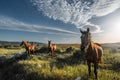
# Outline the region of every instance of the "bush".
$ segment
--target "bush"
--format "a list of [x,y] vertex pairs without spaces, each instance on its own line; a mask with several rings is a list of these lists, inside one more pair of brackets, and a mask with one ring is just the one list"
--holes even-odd
[[55,52],[58,53],[62,53],[62,50],[60,49],[56,49]]
[[86,54],[82,52],[79,50],[78,50],[74,52],[73,55],[74,58],[80,60],[81,61],[85,61],[86,58],[85,57]]
[[75,48],[71,47],[67,48],[65,52],[67,53],[71,53],[75,51]]
[[40,49],[36,50],[35,49],[35,53],[48,53],[48,47],[41,47]]
[[114,49],[114,48],[110,50],[109,53],[117,53],[117,49]]

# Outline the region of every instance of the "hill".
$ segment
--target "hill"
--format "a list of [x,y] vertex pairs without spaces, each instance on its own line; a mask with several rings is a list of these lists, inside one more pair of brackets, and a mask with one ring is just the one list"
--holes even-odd
[[[112,49],[110,48],[115,49],[120,49],[120,42],[116,42],[118,43],[103,43],[101,44],[103,48],[109,48]],[[80,48],[80,44],[76,44],[78,43],[74,44],[56,44],[58,47],[63,48],[73,47]],[[8,41],[0,41],[0,44],[3,45],[18,45],[22,42],[18,42],[16,41],[17,42]],[[35,42],[33,43],[37,46],[48,46],[46,45],[48,44],[39,42]]]

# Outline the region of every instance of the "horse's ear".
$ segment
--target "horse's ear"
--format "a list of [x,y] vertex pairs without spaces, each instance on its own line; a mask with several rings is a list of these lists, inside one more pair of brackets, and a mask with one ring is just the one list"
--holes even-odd
[[87,32],[91,31],[89,30],[91,29],[87,28]]
[[80,28],[80,32],[83,33],[83,32]]

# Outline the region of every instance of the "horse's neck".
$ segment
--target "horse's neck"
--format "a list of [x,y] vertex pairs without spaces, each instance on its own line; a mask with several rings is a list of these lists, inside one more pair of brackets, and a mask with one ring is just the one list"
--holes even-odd
[[87,49],[88,51],[88,49],[92,49],[93,45],[92,47],[93,43],[91,40],[88,44]]
[[48,47],[52,46],[51,45],[51,43],[48,43]]
[[50,48],[53,44],[50,43]]
[[24,43],[24,44],[27,49],[28,45],[25,41]]

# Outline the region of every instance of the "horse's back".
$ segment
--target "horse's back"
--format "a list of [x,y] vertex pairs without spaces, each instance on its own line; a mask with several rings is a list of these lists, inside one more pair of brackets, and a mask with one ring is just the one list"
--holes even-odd
[[94,49],[93,53],[99,56],[96,57],[102,57],[103,51],[102,47],[100,47],[102,46],[95,43],[93,45],[93,51]]
[[94,43],[97,45],[101,47],[102,46],[98,43]]
[[101,57],[102,59],[103,50],[101,46],[102,45],[99,45],[95,43],[94,48],[95,48],[95,52],[97,61],[101,63],[102,62]]

